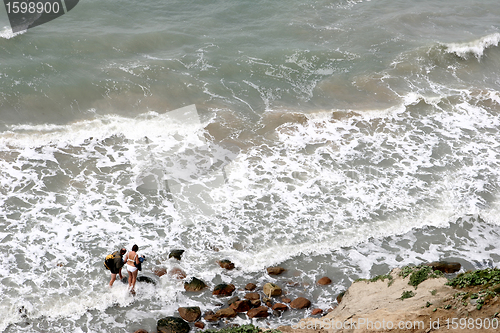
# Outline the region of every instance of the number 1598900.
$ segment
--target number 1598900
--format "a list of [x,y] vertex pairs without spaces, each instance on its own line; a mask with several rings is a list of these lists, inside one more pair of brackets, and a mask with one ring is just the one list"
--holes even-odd
[[8,14],[36,14],[34,13],[43,14],[41,13],[50,14],[57,14],[62,9],[57,1],[52,2],[48,1],[47,2],[37,1],[9,1],[5,3],[6,9]]

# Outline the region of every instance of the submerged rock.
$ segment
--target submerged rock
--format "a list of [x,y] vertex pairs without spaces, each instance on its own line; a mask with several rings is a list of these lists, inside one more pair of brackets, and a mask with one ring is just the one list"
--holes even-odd
[[194,322],[198,320],[201,316],[201,311],[199,307],[179,307],[178,310],[179,314],[181,318],[189,322]]
[[317,283],[320,285],[327,285],[331,283],[332,282],[331,279],[325,276],[325,277],[320,278]]
[[156,276],[160,277],[166,274],[167,274],[167,269],[163,267],[154,267],[152,271],[153,271],[153,272]]
[[137,279],[138,282],[144,282],[156,285],[156,281],[152,278],[147,276],[138,276]]
[[169,276],[175,279],[181,280],[186,278],[186,274],[181,268],[175,267],[171,269],[170,270],[168,273]]
[[200,291],[207,287],[205,283],[201,280],[194,277],[193,277],[190,282],[185,282],[184,284],[184,288],[186,291],[195,292]]
[[187,333],[190,331],[190,327],[188,323],[182,319],[177,317],[166,317],[159,320],[158,319],[157,325],[157,329],[158,333]]
[[245,287],[245,290],[251,291],[255,289],[257,287],[256,284],[252,283],[248,283]]
[[168,258],[172,258],[172,257],[178,260],[181,260],[181,257],[184,252],[185,252],[184,250],[176,249],[175,250],[171,250],[171,252],[169,254]]
[[278,266],[274,267],[271,267],[267,268],[267,273],[270,275],[278,275],[284,272],[286,270],[282,267]]
[[290,303],[290,307],[294,309],[302,309],[310,307],[311,303],[309,300],[303,297],[299,297],[295,299]]
[[235,266],[234,265],[231,261],[227,260],[219,260],[221,261],[217,261],[217,262],[221,268],[226,268],[224,269],[230,270],[234,269]]
[[256,308],[254,308],[252,309],[247,312],[247,316],[250,318],[261,318],[266,317],[269,315],[268,311],[268,307],[264,306],[260,306]]
[[221,283],[223,284],[218,284],[214,289],[212,293],[212,295],[219,296],[219,297],[230,296],[234,291],[236,289],[234,285],[232,284],[227,285],[229,284]]

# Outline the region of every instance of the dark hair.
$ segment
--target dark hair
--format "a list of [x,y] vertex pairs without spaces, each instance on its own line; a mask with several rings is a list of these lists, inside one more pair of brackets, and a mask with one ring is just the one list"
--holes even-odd
[[137,245],[133,245],[132,250],[132,251],[137,252],[139,248],[138,247]]
[[123,247],[120,251],[120,254],[123,255],[126,253],[126,249],[124,248]]

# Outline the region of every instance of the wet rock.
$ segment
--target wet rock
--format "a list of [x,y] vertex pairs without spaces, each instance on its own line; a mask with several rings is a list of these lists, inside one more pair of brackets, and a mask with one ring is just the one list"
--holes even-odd
[[171,250],[171,252],[169,254],[168,258],[174,258],[178,260],[181,260],[181,257],[184,252],[185,252],[184,250],[176,249],[175,250]]
[[158,333],[187,333],[190,331],[190,327],[188,323],[182,319],[177,317],[166,317],[157,321],[157,329]]
[[154,267],[152,271],[153,271],[153,272],[156,276],[160,277],[166,274],[167,274],[167,269],[163,267]]
[[219,320],[219,318],[211,311],[207,311],[204,315],[204,319],[209,322],[215,322]]
[[340,304],[340,301],[341,303],[343,297],[345,293],[345,291],[343,292],[341,292],[336,298],[338,304]]
[[245,312],[251,309],[252,307],[251,301],[249,300],[243,300],[239,301],[236,301],[229,306],[237,312]]
[[257,287],[256,284],[252,283],[248,283],[245,287],[245,290],[251,291],[255,289]]
[[222,309],[221,309],[216,312],[215,315],[216,317],[221,318],[232,318],[236,317],[237,314],[235,310],[230,307]]
[[200,291],[207,287],[205,283],[201,280],[194,277],[193,277],[190,282],[185,282],[184,284],[184,288],[186,291],[195,292]]
[[198,320],[201,316],[201,311],[199,307],[179,307],[178,310],[180,317],[185,320],[189,322],[194,322]]
[[445,273],[454,273],[460,270],[461,266],[461,264],[457,262],[438,261],[436,262],[432,262],[425,265],[432,267],[433,270],[437,270],[442,272]]
[[282,294],[282,290],[278,285],[271,283],[267,283],[263,286],[263,290],[264,294],[268,296],[268,297],[273,296],[279,296]]
[[261,303],[260,299],[255,299],[257,300],[250,300],[250,304],[251,302],[252,307],[258,307],[262,304]]
[[260,300],[260,295],[256,292],[250,292],[252,293],[247,293],[244,297],[245,299],[254,300]]
[[317,283],[320,285],[327,285],[331,283],[332,282],[330,278],[326,277],[321,277],[323,278],[319,279]]
[[156,285],[156,281],[152,278],[147,276],[138,276],[137,278],[137,282],[143,282]]
[[282,297],[281,301],[282,299],[282,302],[289,304],[287,303],[291,303],[291,299],[287,297]]
[[290,307],[294,309],[302,309],[310,307],[311,303],[309,300],[303,297],[299,297],[295,299],[290,303]]
[[259,306],[259,307],[251,309],[247,312],[247,316],[250,318],[261,318],[266,317],[269,315],[268,311],[268,307],[264,306]]
[[122,283],[127,284],[128,284],[128,277],[123,277],[121,280]]
[[241,299],[237,296],[235,296],[233,297],[227,301],[227,303],[229,306],[235,302],[240,300]]
[[322,309],[316,308],[312,310],[311,315],[314,315],[312,316],[320,314],[324,311]]
[[220,297],[230,296],[234,291],[235,290],[235,286],[232,284],[227,285],[229,284],[221,283],[223,284],[218,284],[214,289],[212,293],[212,295],[214,295]]
[[140,330],[137,330],[133,333],[149,333],[147,331],[143,329],[138,329]]
[[173,267],[168,273],[169,276],[175,279],[181,280],[186,278],[186,273],[181,269],[177,267]]
[[267,273],[270,275],[278,275],[284,272],[286,270],[282,267],[278,266],[274,267],[271,267],[267,268]]
[[194,326],[200,329],[204,329],[205,328],[205,324],[203,322],[199,321],[197,322],[196,323],[195,321]]
[[234,265],[231,261],[227,260],[221,260],[216,262],[220,265],[220,267],[225,269],[230,270],[234,269],[235,266]]
[[284,311],[288,310],[288,306],[286,304],[280,303],[276,303],[272,308],[273,310],[278,311]]

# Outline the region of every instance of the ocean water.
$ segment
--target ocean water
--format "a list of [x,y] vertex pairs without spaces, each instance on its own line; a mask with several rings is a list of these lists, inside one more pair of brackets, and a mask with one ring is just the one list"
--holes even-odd
[[[364,0],[157,1],[82,0],[68,14],[30,30],[12,34],[4,8],[0,9],[0,332],[132,332],[140,327],[153,332],[159,318],[176,314],[178,306],[200,306],[202,311],[218,309],[225,300],[214,298],[209,290],[222,281],[241,288],[248,282],[281,284],[288,297],[306,296],[317,307],[326,309],[335,305],[335,297],[356,279],[387,273],[390,268],[442,259],[461,262],[464,270],[498,266],[500,259],[500,88],[500,4],[497,0],[413,1]],[[135,298],[118,282],[108,290],[109,274],[103,266],[104,256],[124,245],[129,250],[136,243],[148,259],[141,274],[153,277],[153,267],[182,268],[189,276],[204,279],[211,288],[197,294],[184,293],[183,283],[165,274],[155,286],[139,282]],[[309,315],[309,310],[295,310],[253,323],[275,327]],[[277,264],[288,269],[281,277],[268,276],[264,269]],[[227,258],[237,265],[233,271],[223,271],[215,262]],[[167,258],[171,249],[186,249],[181,262]],[[314,282],[327,275],[334,283],[319,287]],[[250,323],[243,314],[235,323]]]

